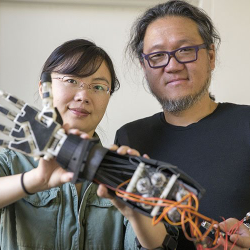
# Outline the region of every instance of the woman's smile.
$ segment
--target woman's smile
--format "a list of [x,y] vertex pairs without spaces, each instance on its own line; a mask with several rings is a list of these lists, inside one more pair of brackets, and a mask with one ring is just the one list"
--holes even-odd
[[83,108],[68,108],[69,111],[75,115],[79,117],[86,117],[91,114],[90,112]]

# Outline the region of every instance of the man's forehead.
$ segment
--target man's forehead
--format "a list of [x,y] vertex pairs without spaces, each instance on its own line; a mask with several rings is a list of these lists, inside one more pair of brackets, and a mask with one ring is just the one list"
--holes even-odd
[[198,42],[202,42],[202,39],[199,33],[197,24],[191,19],[184,17],[179,17],[173,16],[175,17],[166,17],[160,18],[151,23],[148,27],[145,34],[144,39],[144,46],[157,47],[161,46],[166,43],[173,44],[178,43],[179,45],[184,44],[188,44],[192,45]]
[[145,36],[146,36],[148,32],[151,35],[155,33],[161,33],[162,35],[181,32],[182,33],[198,33],[198,27],[196,22],[195,22],[191,19],[186,17],[176,16],[166,16],[168,17],[163,17],[157,19],[151,23],[149,25],[146,30]]

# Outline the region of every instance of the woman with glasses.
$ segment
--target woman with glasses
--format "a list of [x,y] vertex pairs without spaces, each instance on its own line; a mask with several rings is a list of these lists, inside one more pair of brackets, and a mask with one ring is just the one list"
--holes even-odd
[[[101,249],[105,250],[118,249],[137,249],[136,236],[143,247],[152,248],[160,246],[166,235],[165,227],[161,224],[151,227],[151,220],[120,203],[108,194],[107,189],[102,185],[98,186],[88,181],[75,184],[69,183],[73,177],[73,173],[67,172],[58,165],[55,160],[46,161],[42,158],[37,162],[32,158],[5,148],[0,154],[0,249],[5,250],[26,249],[34,250],[38,249],[49,250]],[[47,72],[51,74],[52,82],[53,106],[57,108],[62,118],[64,127],[75,129],[73,133],[80,134],[80,130],[86,133],[83,137],[98,137],[95,131],[104,114],[111,95],[120,87],[110,58],[104,50],[87,40],[77,39],[65,43],[54,50],[45,63],[42,72]],[[123,154],[128,153],[139,155],[137,151],[122,146],[117,152]],[[40,82],[39,89],[42,96],[42,86]]]

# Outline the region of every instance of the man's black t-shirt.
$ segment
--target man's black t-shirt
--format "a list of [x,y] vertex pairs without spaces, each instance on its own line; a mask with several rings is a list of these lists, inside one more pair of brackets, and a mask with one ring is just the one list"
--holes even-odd
[[[199,212],[218,221],[222,221],[222,217],[226,218],[233,217],[241,220],[250,209],[249,186],[250,188],[250,106],[225,103],[220,103],[214,112],[198,122],[185,127],[175,126],[167,123],[162,112],[149,117],[126,124],[117,131],[116,136],[115,143],[119,145],[127,145],[138,150],[142,154],[146,153],[152,158],[173,164],[188,174],[205,188],[206,192],[200,202]],[[178,249],[195,249],[181,236],[178,245]]]

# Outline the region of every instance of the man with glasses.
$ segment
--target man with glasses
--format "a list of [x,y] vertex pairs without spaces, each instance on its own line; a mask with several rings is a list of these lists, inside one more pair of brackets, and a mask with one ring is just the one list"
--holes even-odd
[[[152,116],[127,124],[117,131],[116,138],[116,145],[127,145],[138,150],[141,154],[148,153],[150,157],[170,163],[179,167],[201,184],[207,191],[201,201],[199,211],[203,214],[218,221],[222,221],[221,217],[242,219],[250,209],[249,189],[250,185],[250,107],[246,106],[227,103],[216,103],[209,93],[212,72],[215,67],[215,58],[216,50],[220,43],[220,38],[209,17],[201,10],[184,1],[176,0],[160,4],[146,11],[134,24],[129,48],[132,55],[138,58],[143,69],[151,92],[161,104],[163,111]],[[230,237],[229,247],[236,241],[236,246],[232,249],[250,249],[250,234],[246,225],[241,225],[236,233]],[[181,231],[177,249],[196,249],[193,243],[186,240]],[[228,231],[237,220],[229,219],[219,224],[222,230]],[[224,238],[219,241],[224,245]]]

